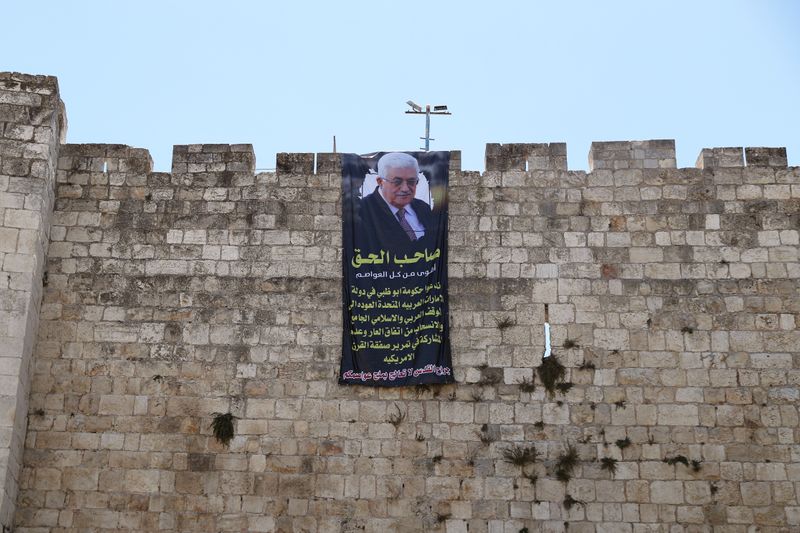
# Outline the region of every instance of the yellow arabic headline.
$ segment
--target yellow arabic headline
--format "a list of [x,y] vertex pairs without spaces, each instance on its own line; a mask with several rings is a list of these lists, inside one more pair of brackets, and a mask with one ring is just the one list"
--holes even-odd
[[396,255],[393,256],[388,252],[381,250],[379,254],[372,253],[368,254],[366,258],[361,258],[360,249],[354,249],[355,254],[351,262],[353,267],[358,268],[364,264],[375,264],[379,265],[392,262],[397,265],[402,265],[416,263],[421,260],[428,262],[434,261],[440,257],[440,249],[436,249],[429,254],[427,248],[421,252],[416,252],[410,259],[406,253],[402,258]]

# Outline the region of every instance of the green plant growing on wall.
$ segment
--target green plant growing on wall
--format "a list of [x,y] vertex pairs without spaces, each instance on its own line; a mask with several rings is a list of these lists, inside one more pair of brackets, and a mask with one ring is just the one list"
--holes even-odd
[[480,432],[476,432],[482,444],[488,446],[497,440],[496,432],[491,430],[487,424],[483,424]]
[[603,457],[600,461],[601,465],[601,469],[610,472],[612,476],[616,473],[618,460],[614,458],[610,457]]
[[585,502],[574,498],[570,495],[568,493],[563,501],[564,508],[568,511],[572,509],[576,505],[585,506]]
[[557,459],[555,466],[555,477],[560,481],[567,483],[571,479],[574,469],[577,465],[579,460],[579,456],[576,448],[572,445],[567,445],[564,451]]
[[466,458],[466,462],[470,467],[474,467],[476,459],[478,454],[478,450],[476,449],[472,449],[469,453]]
[[526,378],[521,379],[522,380],[518,385],[521,392],[530,393],[534,392],[536,387],[535,386],[535,380]]
[[531,485],[535,485],[537,483],[538,479],[538,475],[534,472],[525,472],[523,469],[523,477],[528,480],[531,484]]
[[515,445],[511,445],[503,450],[502,454],[504,461],[514,465],[524,467],[524,466],[535,462],[539,454],[535,449],[534,445],[527,446]]
[[396,429],[404,421],[406,417],[406,413],[402,411],[396,403],[394,406],[398,413],[391,413],[388,418],[388,422],[391,423]]
[[631,440],[627,437],[623,438],[625,439],[619,439],[615,441],[616,446],[620,449],[622,450],[630,446],[631,444]]
[[565,394],[571,390],[573,386],[573,382],[562,382],[556,384],[556,388],[560,394]]
[[537,369],[538,375],[546,390],[550,397],[554,397],[556,390],[556,385],[564,380],[566,373],[566,369],[555,354],[543,359],[542,363]]
[[677,455],[673,457],[664,457],[663,462],[673,466],[679,463],[683,464],[685,466],[689,467],[689,460],[685,456],[681,455]]
[[566,349],[571,349],[579,347],[579,345],[576,340],[570,339],[566,339],[563,344],[563,348]]
[[515,321],[510,317],[506,315],[502,317],[493,317],[497,328],[502,331],[516,325]]
[[227,447],[234,436],[234,427],[233,420],[237,418],[229,412],[227,413],[214,413],[212,423],[211,425],[214,438],[223,445]]

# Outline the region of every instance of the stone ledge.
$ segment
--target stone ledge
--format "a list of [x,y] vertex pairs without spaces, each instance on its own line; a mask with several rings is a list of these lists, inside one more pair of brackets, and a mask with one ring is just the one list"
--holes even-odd
[[142,148],[136,148],[119,144],[104,144],[89,143],[85,144],[64,144],[60,146],[58,165],[58,170],[65,171],[72,171],[76,170],[102,172],[107,171],[116,171],[142,173],[146,174],[152,172],[153,162],[149,150]]
[[190,174],[225,171],[254,174],[256,165],[255,155],[252,144],[194,144],[190,145],[175,145],[173,149],[172,174]]
[[670,139],[662,140],[592,142],[588,158],[590,171],[599,170],[668,168],[676,168],[675,141]]
[[276,171],[278,175],[284,174],[297,175],[314,175],[314,165],[315,153],[277,153],[276,160]]
[[493,143],[487,143],[485,154],[485,171],[502,171],[550,170],[567,170],[566,143],[509,143],[505,144]]
[[701,150],[696,162],[696,167],[701,169],[716,168],[736,168],[744,166],[743,147],[718,147],[716,148],[705,148]]
[[786,149],[785,147],[745,147],[745,159],[748,167],[764,167],[787,168],[788,164]]
[[43,75],[34,75],[15,72],[0,72],[0,88],[6,90],[11,90],[29,92],[43,94],[59,94],[58,80],[55,76]]

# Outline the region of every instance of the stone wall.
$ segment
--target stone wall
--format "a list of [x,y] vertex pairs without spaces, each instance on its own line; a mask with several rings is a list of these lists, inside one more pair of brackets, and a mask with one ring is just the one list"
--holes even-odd
[[[449,251],[452,339],[457,385],[400,389],[345,388],[336,383],[341,337],[341,230],[338,156],[334,154],[277,154],[277,172],[256,174],[251,145],[176,145],[171,173],[154,173],[146,150],[110,145],[61,145],[58,162],[57,191],[28,412],[29,420],[16,521],[16,532],[141,531],[414,531],[489,532],[548,531],[593,532],[786,532],[800,529],[800,441],[797,402],[800,395],[798,227],[800,223],[800,168],[787,168],[785,149],[728,148],[703,150],[694,169],[676,169],[673,141],[594,143],[588,172],[567,171],[564,143],[487,145],[485,173],[461,171],[458,152],[451,170]],[[559,388],[549,395],[537,371],[543,362],[545,318],[552,326],[552,350],[567,369]],[[235,414],[235,436],[227,448],[214,439],[211,426],[216,413]],[[506,453],[533,445],[540,455],[534,463],[518,466],[505,460]]]
[[4,531],[11,527],[22,461],[29,393],[31,356],[37,335],[45,258],[53,209],[55,171],[58,148],[66,131],[56,78],[12,73],[0,73],[0,525]]

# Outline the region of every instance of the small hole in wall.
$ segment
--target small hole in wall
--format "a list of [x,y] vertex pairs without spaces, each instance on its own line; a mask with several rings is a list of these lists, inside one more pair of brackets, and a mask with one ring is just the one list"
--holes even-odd
[[551,342],[550,335],[549,312],[549,308],[548,304],[544,304],[544,326],[545,346],[545,350],[542,358],[548,358],[551,354]]

